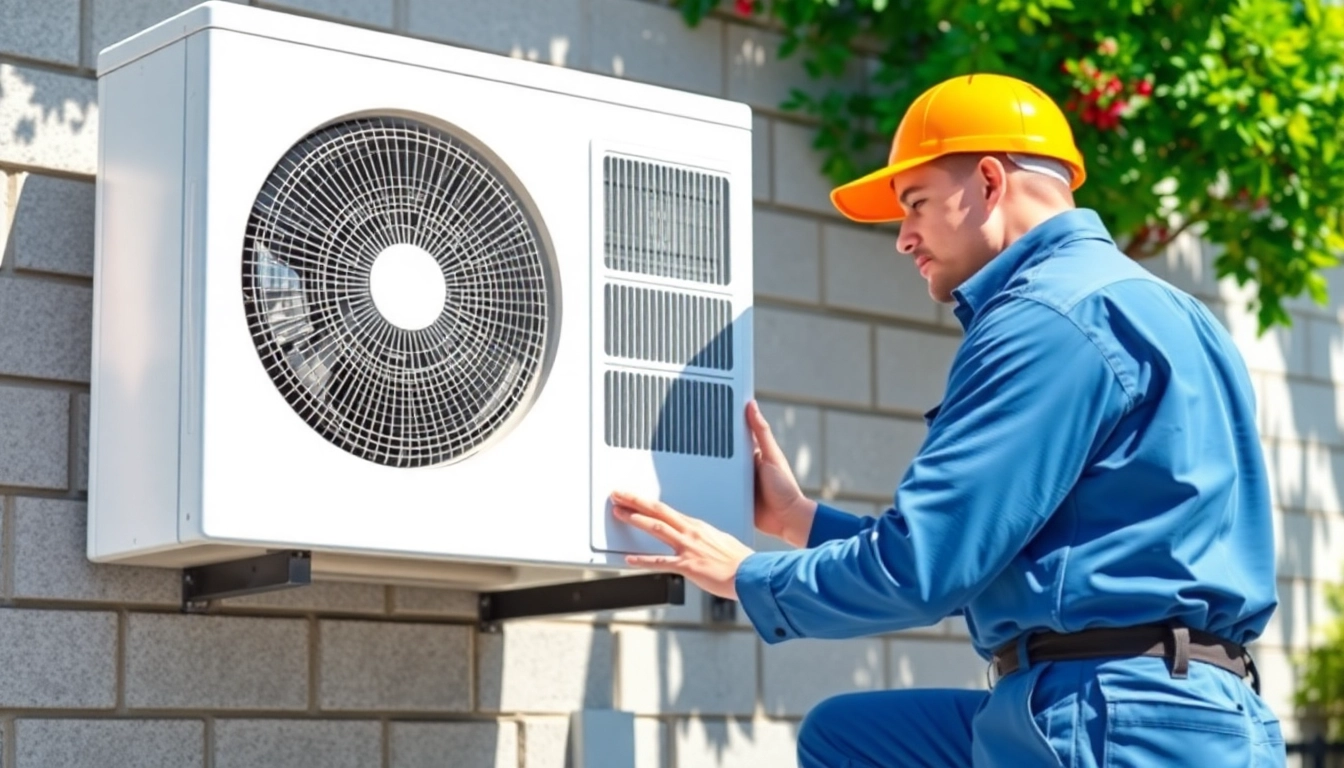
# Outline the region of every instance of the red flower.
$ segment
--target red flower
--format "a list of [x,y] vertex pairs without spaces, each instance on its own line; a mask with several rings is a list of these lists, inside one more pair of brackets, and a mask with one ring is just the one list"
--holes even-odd
[[1151,95],[1153,88],[1152,83],[1145,79],[1138,82],[1135,87],[1135,92],[1141,96],[1147,96]]
[[748,16],[752,14],[754,10],[754,0],[736,0],[735,5],[735,9],[737,13],[744,16]]

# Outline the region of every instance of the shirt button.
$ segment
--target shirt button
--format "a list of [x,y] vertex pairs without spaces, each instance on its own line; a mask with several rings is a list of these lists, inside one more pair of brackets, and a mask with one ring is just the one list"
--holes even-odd
[[776,627],[774,632],[777,637],[782,638],[786,636],[786,631],[782,628]]

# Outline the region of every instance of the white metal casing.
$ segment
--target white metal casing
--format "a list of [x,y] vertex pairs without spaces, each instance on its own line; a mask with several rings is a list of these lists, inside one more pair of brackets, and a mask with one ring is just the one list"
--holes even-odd
[[[94,561],[183,566],[279,547],[313,550],[315,574],[323,572],[319,553],[371,558],[352,570],[378,580],[397,569],[379,570],[388,558],[410,558],[440,567],[445,561],[619,569],[625,552],[666,552],[666,547],[610,518],[606,496],[618,488],[654,495],[749,542],[751,530],[751,444],[741,413],[752,391],[750,109],[732,102],[234,4],[210,1],[101,52],[99,63],[100,133],[90,456],[88,555]],[[485,146],[526,195],[553,250],[560,288],[553,364],[532,406],[506,435],[461,462],[420,469],[394,468],[358,458],[327,442],[299,418],[268,378],[247,329],[241,291],[242,240],[249,212],[263,181],[287,150],[310,131],[347,116],[376,113],[409,115],[464,131]],[[614,363],[603,354],[602,288],[610,280],[712,293],[731,300],[732,323],[732,457],[728,459],[612,448],[603,443],[602,376]],[[715,287],[613,272],[603,265],[601,159],[606,150],[701,169],[728,179],[731,282]],[[417,580],[435,581],[431,570],[415,570]]]

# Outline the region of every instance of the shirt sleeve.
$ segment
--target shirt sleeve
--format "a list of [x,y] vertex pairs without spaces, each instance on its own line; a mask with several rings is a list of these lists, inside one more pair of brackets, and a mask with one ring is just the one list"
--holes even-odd
[[871,528],[874,518],[852,514],[835,508],[819,501],[806,546],[811,548],[833,540],[849,538]]
[[931,423],[923,444],[899,483],[892,506],[876,519],[848,522],[821,508],[806,550],[752,553],[741,565],[735,580],[739,601],[756,630],[768,644],[799,637],[843,638],[929,625],[962,609],[1035,535],[1067,495],[1096,449],[1130,406],[1130,399],[1103,353],[1066,315],[1029,299],[1015,299],[990,310],[970,329],[954,360],[941,410]]

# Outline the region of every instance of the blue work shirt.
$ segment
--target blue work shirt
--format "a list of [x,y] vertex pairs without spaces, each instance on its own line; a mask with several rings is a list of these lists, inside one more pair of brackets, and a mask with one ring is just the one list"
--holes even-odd
[[1200,302],[1154,276],[1120,252],[1094,210],[1062,212],[1029,231],[954,291],[955,313],[966,333],[949,370],[943,402],[927,415],[927,437],[894,491],[894,504],[878,517],[855,516],[821,503],[805,549],[751,554],[734,579],[740,604],[762,638],[771,644],[798,637],[842,638],[928,625],[961,613],[981,656],[1031,630],[1071,631],[1177,620],[1242,644],[1260,635],[1277,604],[1272,519],[1266,471],[1256,427],[1254,395],[1243,360],[1224,329]]

